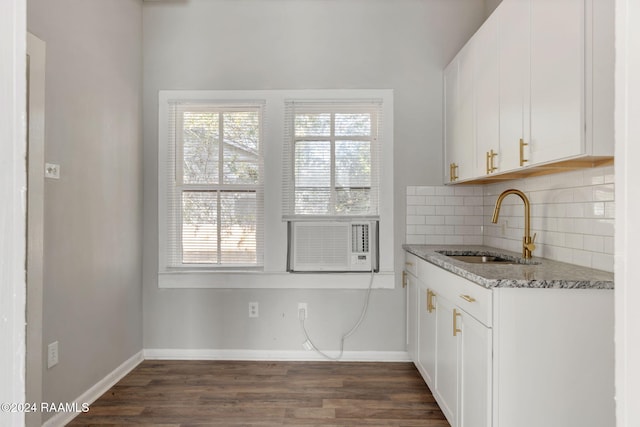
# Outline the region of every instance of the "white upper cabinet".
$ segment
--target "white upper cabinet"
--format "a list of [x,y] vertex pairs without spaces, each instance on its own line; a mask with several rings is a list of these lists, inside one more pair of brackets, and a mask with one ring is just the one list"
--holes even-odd
[[475,175],[475,164],[474,105],[473,62],[472,49],[473,41],[470,41],[459,53],[444,71],[445,105],[445,162],[447,166],[445,172],[445,182],[470,179]]
[[[445,72],[445,151],[448,155],[445,166],[445,182],[467,181],[488,178],[496,174],[526,172],[530,168],[552,170],[560,162],[575,160],[570,166],[588,166],[613,159],[613,2],[593,0],[504,0],[454,59]],[[463,170],[464,153],[473,156],[473,172]],[[448,87],[448,77],[455,67],[457,88]]]
[[500,169],[500,164],[503,163],[500,140],[499,66],[498,45],[498,16],[495,14],[490,16],[476,34],[475,39],[474,59],[475,63],[474,83],[475,91],[475,114],[476,146],[477,152],[474,176],[480,176],[491,173]]
[[524,144],[528,141],[530,132],[529,119],[529,110],[530,98],[529,94],[530,68],[530,50],[529,46],[530,24],[530,0],[505,0],[494,14],[497,18],[499,29],[498,51],[499,71],[499,138],[500,142],[499,165],[500,172],[516,169],[523,165],[520,161],[520,143]]
[[584,120],[584,101],[583,97],[585,84],[584,41],[584,0],[536,0],[530,2],[531,19],[530,46],[530,117],[529,164],[538,164],[566,158],[585,153],[584,146],[585,131]]

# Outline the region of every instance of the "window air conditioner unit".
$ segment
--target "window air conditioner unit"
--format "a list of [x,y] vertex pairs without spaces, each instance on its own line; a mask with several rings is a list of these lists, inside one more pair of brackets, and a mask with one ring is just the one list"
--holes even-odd
[[372,220],[368,221],[289,221],[288,226],[288,249],[287,270],[291,272],[367,272],[373,270],[377,272],[379,268],[378,259],[378,221]]

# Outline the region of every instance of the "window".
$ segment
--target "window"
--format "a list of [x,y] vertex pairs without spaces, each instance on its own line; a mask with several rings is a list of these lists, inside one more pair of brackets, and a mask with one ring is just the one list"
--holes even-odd
[[286,124],[284,162],[285,173],[284,216],[378,216],[379,134],[381,115],[381,101],[347,101],[306,101],[287,101],[285,109],[285,120]]
[[263,221],[262,196],[262,127],[263,105],[254,104],[240,105],[232,103],[170,101],[168,106],[169,124],[166,188],[167,194],[167,221],[168,233],[166,257],[166,268],[234,268],[258,267],[262,265],[262,225]]
[[160,90],[158,96],[158,285],[162,288],[246,288],[363,289],[369,285],[368,277],[349,274],[332,273],[295,275],[287,272],[288,218],[316,221],[317,217],[341,221],[346,216],[348,221],[377,221],[380,255],[375,287],[394,288],[393,153],[393,90],[345,90]]

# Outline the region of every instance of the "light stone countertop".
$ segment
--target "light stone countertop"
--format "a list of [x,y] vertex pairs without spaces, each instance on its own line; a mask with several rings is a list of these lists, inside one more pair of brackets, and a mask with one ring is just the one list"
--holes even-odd
[[437,251],[449,251],[459,255],[468,254],[472,252],[482,251],[490,255],[506,255],[515,259],[521,259],[521,254],[513,252],[486,246],[464,245],[424,245],[404,244],[402,249],[422,259],[487,288],[499,287],[528,288],[614,289],[614,274],[609,272],[541,258],[534,257],[530,260],[535,264],[475,264],[457,260],[442,254]]

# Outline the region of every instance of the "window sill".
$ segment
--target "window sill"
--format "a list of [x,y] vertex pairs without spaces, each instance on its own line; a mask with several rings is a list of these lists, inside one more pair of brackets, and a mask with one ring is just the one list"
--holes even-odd
[[[200,289],[204,288],[219,289],[355,289],[367,289],[370,281],[370,274],[366,273],[297,273],[275,272],[249,272],[192,272],[158,273],[158,287],[173,289]],[[380,272],[374,274],[373,288],[380,289],[393,289],[395,285],[395,272]]]

